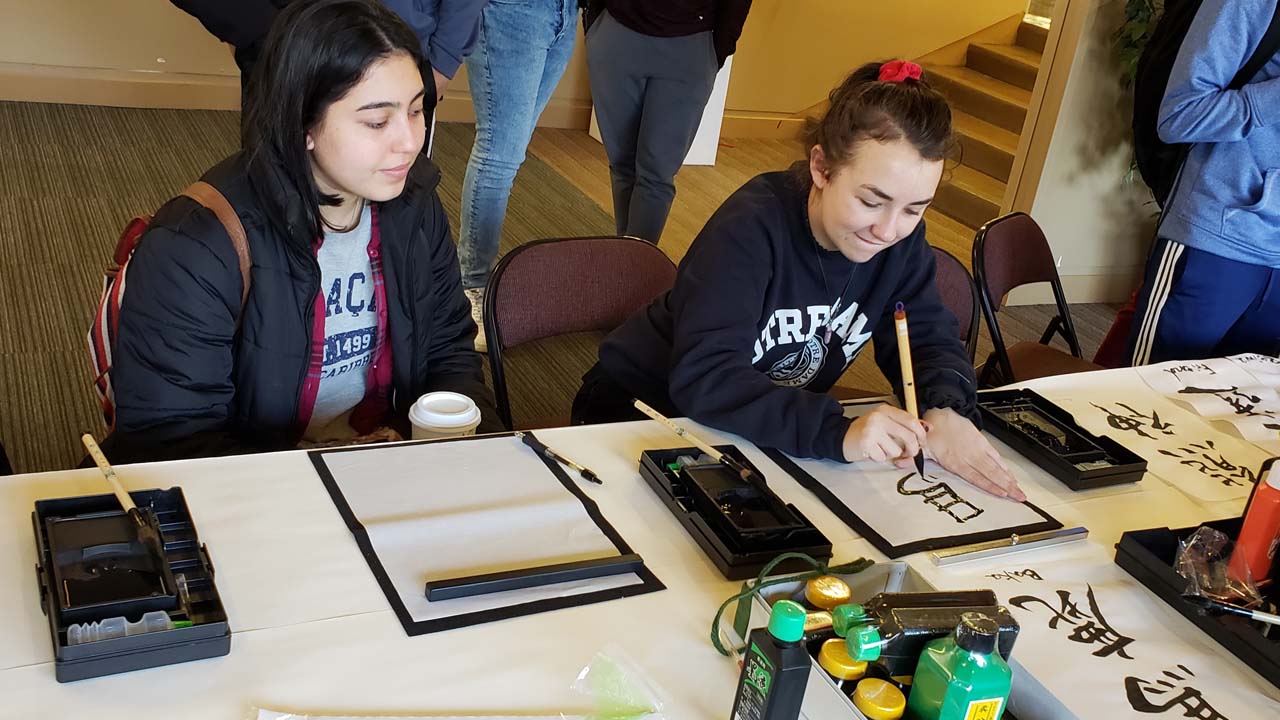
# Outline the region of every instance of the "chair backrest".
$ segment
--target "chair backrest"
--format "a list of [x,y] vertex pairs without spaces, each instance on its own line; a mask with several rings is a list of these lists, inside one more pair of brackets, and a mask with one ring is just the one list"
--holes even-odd
[[487,286],[484,307],[485,332],[499,413],[508,427],[513,427],[503,362],[503,351],[532,341],[576,332],[611,331],[674,284],[675,266],[667,256],[653,244],[637,238],[612,236],[550,239],[529,242],[509,252],[496,267]]
[[943,303],[955,316],[959,324],[959,334],[971,361],[974,359],[977,344],[979,303],[977,287],[968,271],[956,257],[943,249],[933,247],[936,267],[935,282]]
[[1075,357],[1081,358],[1082,354],[1050,246],[1040,226],[1026,213],[1016,212],[991,221],[978,230],[974,242],[972,263],[983,314],[988,324],[1000,370],[1007,382],[1013,379],[1012,368],[996,317],[1009,291],[1025,285],[1046,282],[1051,285],[1058,313],[1049,323],[1039,342],[1047,345],[1055,333],[1061,334]]

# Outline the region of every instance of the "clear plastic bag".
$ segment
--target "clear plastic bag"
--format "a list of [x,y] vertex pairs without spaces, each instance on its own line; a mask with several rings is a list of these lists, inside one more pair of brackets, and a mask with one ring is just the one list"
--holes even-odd
[[655,687],[647,677],[619,646],[610,644],[598,651],[580,672],[570,688],[573,693],[585,701],[586,706],[592,708],[592,713],[587,717],[591,720],[628,720],[642,718],[650,720],[664,720],[664,706]]
[[1263,599],[1246,567],[1243,572],[1229,572],[1228,568],[1233,544],[1229,537],[1223,533],[1207,526],[1201,526],[1189,537],[1181,542],[1175,561],[1174,570],[1188,582],[1183,595],[1203,598],[1250,607],[1262,604]]

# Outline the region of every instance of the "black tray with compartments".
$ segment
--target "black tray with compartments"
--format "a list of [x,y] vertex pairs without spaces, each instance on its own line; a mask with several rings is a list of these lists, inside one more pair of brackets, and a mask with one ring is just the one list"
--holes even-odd
[[[681,463],[680,458],[697,459],[702,453],[693,447],[644,451],[640,459],[640,473],[725,577],[732,580],[753,578],[774,558],[785,552],[800,552],[821,560],[827,560],[833,555],[830,541],[792,505],[785,503],[769,489],[758,470],[735,446],[717,446],[717,450],[734,458],[753,470],[758,481],[749,483],[725,466],[714,462]],[[781,563],[775,570],[779,573],[806,571],[812,568],[798,559]]]
[[[1174,529],[1165,527],[1124,532],[1116,546],[1115,563],[1230,652],[1274,685],[1280,688],[1280,628],[1266,626],[1243,617],[1202,613],[1199,607],[1182,599],[1187,582],[1173,567],[1181,541],[1191,536],[1198,527]],[[1234,538],[1238,536],[1243,522],[1242,518],[1229,518],[1203,523]],[[1257,609],[1275,613],[1275,605],[1280,605],[1280,584],[1273,582],[1260,590],[1271,606]]]
[[[225,655],[230,651],[231,629],[214,581],[214,570],[207,548],[200,543],[181,488],[136,491],[129,493],[141,512],[154,515],[160,531],[163,558],[153,557],[137,543],[132,520],[121,509],[116,497],[110,494],[37,500],[32,516],[38,559],[36,570],[41,608],[47,617],[55,656],[55,677],[60,683]],[[144,613],[165,613],[172,628],[71,644],[69,628],[121,617],[130,623],[139,623]]]
[[1145,473],[1148,462],[1110,437],[1093,435],[1078,425],[1070,413],[1031,389],[983,391],[978,396],[978,406],[984,429],[1029,459],[1074,491],[1139,481]]

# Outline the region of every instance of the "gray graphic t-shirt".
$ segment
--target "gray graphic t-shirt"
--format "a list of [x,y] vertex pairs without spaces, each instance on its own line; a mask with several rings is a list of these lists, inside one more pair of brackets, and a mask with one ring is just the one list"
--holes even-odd
[[321,291],[324,295],[324,330],[325,340],[321,376],[315,406],[304,435],[305,440],[316,442],[345,439],[357,435],[348,422],[351,411],[364,397],[376,332],[377,316],[371,263],[368,253],[372,227],[371,208],[366,206],[356,227],[348,232],[327,232],[317,255],[321,273]]

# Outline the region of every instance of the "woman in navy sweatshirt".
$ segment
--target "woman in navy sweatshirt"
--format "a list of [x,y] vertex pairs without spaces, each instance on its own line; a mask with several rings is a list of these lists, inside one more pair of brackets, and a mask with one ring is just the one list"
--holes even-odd
[[[754,178],[728,198],[708,222],[681,263],[674,287],[617,329],[602,343],[597,364],[586,376],[574,404],[574,423],[606,422],[637,418],[630,399],[639,398],[665,413],[684,416],[796,456],[846,461],[891,461],[908,468],[919,447],[947,469],[995,495],[1026,499],[998,454],[975,427],[975,373],[958,335],[957,322],[941,301],[934,282],[935,267],[921,215],[934,197],[952,141],[951,112],[944,98],[921,80],[919,65],[896,61],[863,66],[831,93],[828,113],[809,128],[809,162]],[[875,340],[877,364],[896,387],[901,385],[892,308],[901,300],[910,317],[912,354],[923,422],[887,404],[858,419],[845,418],[840,404],[826,393],[870,340]]]

